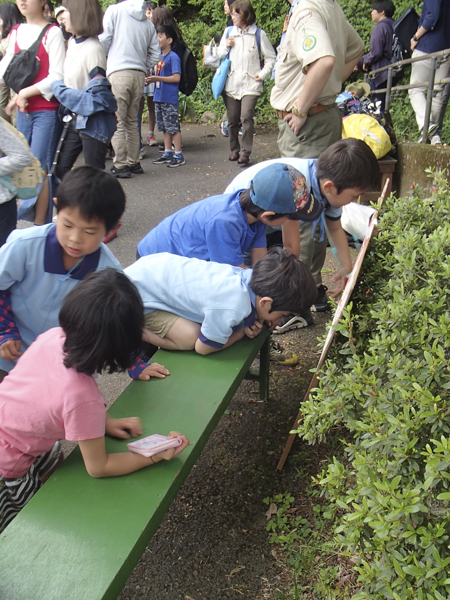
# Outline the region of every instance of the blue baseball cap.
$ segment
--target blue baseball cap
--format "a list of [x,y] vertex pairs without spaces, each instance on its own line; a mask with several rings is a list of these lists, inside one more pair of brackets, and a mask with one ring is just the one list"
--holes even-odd
[[274,163],[262,169],[256,174],[251,183],[250,190],[250,195],[254,204],[265,210],[283,214],[289,214],[291,220],[312,221],[316,220],[322,212],[322,204],[316,201],[309,191],[305,176],[292,166],[281,163]]

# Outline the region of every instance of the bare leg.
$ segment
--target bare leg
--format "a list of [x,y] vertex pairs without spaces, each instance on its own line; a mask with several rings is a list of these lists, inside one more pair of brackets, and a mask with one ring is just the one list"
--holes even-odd
[[154,345],[167,350],[190,350],[194,349],[195,343],[199,336],[200,332],[200,324],[188,320],[181,317],[180,316],[170,328],[164,338],[162,338],[148,329],[149,328],[144,328],[143,333],[143,340]]
[[175,152],[177,152],[181,153],[182,149],[182,143],[181,132],[177,132],[177,133],[173,135],[173,141],[175,149]]
[[172,152],[172,135],[165,132],[164,131],[163,137],[164,135],[164,143],[165,151],[169,151]]

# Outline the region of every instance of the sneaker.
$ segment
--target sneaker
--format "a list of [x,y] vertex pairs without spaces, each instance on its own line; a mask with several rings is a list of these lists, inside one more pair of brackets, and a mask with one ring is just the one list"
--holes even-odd
[[317,287],[318,294],[317,298],[314,304],[310,309],[316,312],[324,312],[332,309],[331,308],[328,296],[326,292],[328,288],[322,284]]
[[270,338],[270,360],[282,365],[288,366],[292,366],[298,363],[298,358],[296,354],[284,348],[277,342]]
[[442,145],[442,143],[441,138],[439,134],[435,134],[431,139],[431,145]]
[[119,169],[113,166],[110,170],[110,173],[117,178],[130,178],[132,177],[132,173],[130,171],[128,167],[124,167],[121,169]]
[[172,168],[178,167],[185,164],[185,160],[183,155],[174,155],[171,161],[167,163],[167,167]]
[[133,165],[128,167],[130,172],[133,174],[143,174],[144,172],[144,171],[140,163],[141,162],[138,162]]
[[122,225],[122,221],[119,221],[115,227],[104,237],[103,241],[104,245],[110,242],[117,237],[118,233],[118,231]]
[[[438,125],[436,124],[431,122],[429,125],[428,130],[428,141],[433,137],[437,129],[438,129]],[[420,136],[418,142],[418,143],[422,143],[423,141],[423,132],[421,129]]]
[[314,325],[314,320],[309,310],[308,312],[298,315],[293,314],[283,317],[275,328],[273,332],[275,334],[281,334],[291,330],[294,330]]
[[157,142],[154,135],[150,135],[149,133],[147,140],[147,142],[148,146],[153,147],[157,145]]
[[153,164],[163,164],[170,163],[173,158],[173,155],[170,153],[164,153],[163,155],[158,158],[153,160]]
[[221,122],[221,132],[223,136],[228,137],[228,120]]
[[146,152],[144,148],[142,148],[141,150],[140,148],[139,155],[139,160],[144,160],[142,159],[146,158]]

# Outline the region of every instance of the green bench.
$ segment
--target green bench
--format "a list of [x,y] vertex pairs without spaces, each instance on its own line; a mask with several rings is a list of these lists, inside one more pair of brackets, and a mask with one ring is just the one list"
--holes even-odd
[[[0,535],[0,599],[5,600],[109,600],[117,597],[129,576],[243,379],[248,378],[259,381],[261,399],[266,399],[268,390],[269,364],[269,332],[265,329],[254,341],[246,338],[220,353],[202,357],[192,352],[170,352],[159,350],[153,360],[166,365],[172,375],[166,379],[149,382],[134,381],[124,391],[108,411],[114,417],[137,415],[141,418],[145,434],[180,431],[190,439],[191,445],[180,455],[174,459],[126,476],[95,480],[87,474],[78,447],[74,451],[8,527]],[[126,450],[126,441],[107,438],[107,451],[114,452]],[[260,350],[260,372],[249,372],[250,365]]]

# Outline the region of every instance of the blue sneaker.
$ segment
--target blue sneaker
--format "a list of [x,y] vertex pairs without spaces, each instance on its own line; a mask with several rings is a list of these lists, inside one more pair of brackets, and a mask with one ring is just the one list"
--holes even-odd
[[173,154],[171,153],[164,153],[164,154],[157,158],[152,161],[153,164],[163,164],[170,163],[173,158]]
[[221,122],[221,132],[223,136],[228,137],[228,120]]
[[171,160],[172,161],[168,162],[167,167],[171,168],[178,167],[185,164],[185,160],[183,155],[181,154],[177,155],[175,154]]

